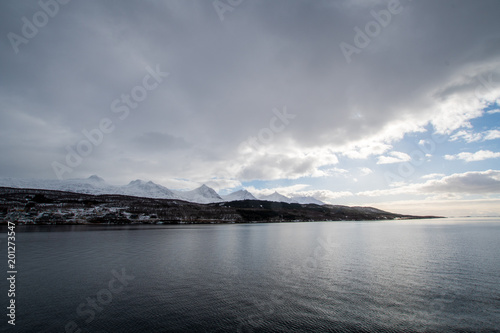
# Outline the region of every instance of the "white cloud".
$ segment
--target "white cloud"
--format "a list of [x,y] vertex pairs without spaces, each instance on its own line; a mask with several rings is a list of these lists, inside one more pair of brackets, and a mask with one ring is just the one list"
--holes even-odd
[[445,176],[445,174],[439,173],[433,173],[431,174],[425,175],[420,178],[425,179],[427,179],[440,178]]
[[494,140],[500,138],[500,131],[498,130],[490,130],[480,133],[475,133],[472,131],[461,130],[454,134],[450,137],[450,141],[456,141],[460,139],[461,139],[468,143],[481,141]]
[[278,187],[263,189],[258,189],[252,186],[245,188],[255,196],[259,197],[272,194],[275,192],[277,192],[288,197],[299,196],[306,196],[313,197],[326,203],[335,204],[335,200],[340,198],[349,197],[353,196],[353,193],[348,191],[342,191],[336,192],[328,190],[306,190],[311,186],[306,184],[297,184],[289,186],[283,187]]
[[[418,200],[404,200],[370,203],[366,204],[384,210],[397,213],[419,215],[431,215],[452,217],[455,216],[500,216],[500,199],[465,199],[457,200],[453,198],[439,199],[434,197]],[[415,221],[414,223],[420,224],[424,221]]]
[[401,184],[397,184],[397,186],[392,187],[389,189],[383,189],[363,191],[356,193],[356,195],[361,196],[376,197],[389,196],[407,194],[418,194],[419,184],[413,184],[409,185]]
[[253,194],[254,196],[259,197],[269,195],[275,193],[273,192],[277,192],[281,194],[286,196],[290,196],[295,193],[302,191],[307,188],[311,186],[307,184],[295,184],[295,185],[279,187],[260,189],[258,189],[252,186],[246,187],[245,189]]
[[379,155],[384,153],[393,147],[388,144],[379,142],[375,142],[368,140],[369,141],[360,142],[344,147],[340,149],[342,155],[352,159],[365,159],[373,155]]
[[240,181],[236,180],[226,179],[212,179],[203,183],[217,191],[219,191],[223,189],[225,189],[229,191],[232,189],[239,187],[242,185]]
[[405,153],[396,151],[393,151],[388,154],[390,156],[379,156],[378,159],[377,164],[390,164],[403,162],[408,161],[412,160],[411,159],[410,155],[409,155]]
[[[431,121],[431,122],[438,133],[448,134],[461,127],[470,127],[472,126],[469,121],[482,115],[482,110],[486,107],[486,103],[466,95],[456,94],[451,96],[447,96],[444,100],[435,102],[436,116]],[[471,91],[469,95],[473,95]]]
[[373,173],[373,170],[367,167],[361,167],[359,168],[361,176],[366,176]]
[[484,133],[484,139],[482,140],[492,140],[499,139],[500,137],[500,131],[498,130],[489,130]]
[[422,146],[427,144],[429,141],[427,140],[421,139],[420,141],[419,139],[418,145]]
[[345,169],[333,167],[328,167],[330,168],[321,168],[317,171],[316,176],[319,177],[328,177],[337,176],[348,177],[349,173],[349,171]]
[[301,196],[311,196],[316,198],[328,204],[336,204],[336,199],[344,198],[347,197],[351,197],[355,194],[349,191],[336,191],[338,192],[327,190],[312,190],[310,191],[306,191],[298,192],[297,194]]
[[433,179],[429,180],[424,183],[402,184],[396,187],[388,189],[374,190],[358,192],[357,195],[362,196],[376,197],[400,195],[422,195],[440,193],[447,193],[453,195],[462,193],[471,195],[480,194],[493,194],[500,193],[500,170],[489,170],[487,171],[478,171],[455,174],[437,179]]
[[426,193],[449,193],[480,194],[485,194],[500,193],[500,170],[488,170],[483,172],[477,171],[451,175],[438,180],[431,180],[417,187],[419,192]]
[[482,135],[479,133],[474,133],[470,131],[461,130],[454,134],[450,137],[450,141],[456,141],[460,139],[462,139],[468,143],[480,141],[482,139]]
[[458,159],[466,161],[464,162],[469,162],[480,161],[493,158],[499,158],[500,156],[500,152],[494,152],[487,150],[481,150],[474,153],[467,152],[463,152],[458,154],[452,155],[445,155],[444,158],[448,160],[456,160]]
[[337,156],[329,148],[321,148],[311,149],[304,151],[291,146],[287,147],[264,146],[258,151],[251,151],[240,155],[238,161],[239,169],[234,178],[251,181],[256,179],[265,180],[288,179],[297,179],[303,177],[322,177],[340,174],[349,172],[344,169],[329,167],[339,162]]

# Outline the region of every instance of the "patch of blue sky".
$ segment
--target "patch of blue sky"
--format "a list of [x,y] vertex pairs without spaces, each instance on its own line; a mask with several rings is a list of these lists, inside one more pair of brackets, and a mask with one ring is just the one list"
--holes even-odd
[[[475,131],[483,131],[493,129],[499,129],[500,127],[500,109],[498,104],[493,104],[484,109],[484,113],[483,116],[473,119],[470,122],[472,126]],[[492,112],[498,110],[499,112]]]
[[[381,155],[371,155],[364,159],[354,159],[338,154],[339,164],[320,167],[319,170],[325,171],[332,170],[328,175],[321,177],[303,177],[296,179],[256,180],[242,183],[242,187],[253,187],[257,189],[263,189],[289,187],[299,184],[309,184],[304,190],[312,190],[327,189],[334,192],[347,191],[354,194],[367,190],[388,188],[392,185],[387,173],[395,176],[393,180],[399,180],[405,183],[422,183],[428,180],[428,175],[433,174],[449,175],[471,171],[482,171],[490,169],[498,169],[499,158],[494,158],[468,162],[462,159],[449,159],[444,156],[455,155],[465,152],[474,153],[481,150],[500,151],[500,139],[486,140],[480,139],[471,142],[462,137],[453,140],[453,136],[463,130],[470,133],[483,133],[488,131],[500,129],[500,112],[493,112],[499,109],[498,104],[492,104],[485,108],[482,116],[470,120],[471,127],[461,127],[449,135],[436,135],[434,127],[430,124],[425,127],[425,131],[408,133],[400,140],[391,143],[393,148]],[[399,152],[409,155],[409,160],[395,163],[383,164],[378,163],[380,156],[390,156],[390,152]],[[366,172],[369,168],[370,172]]]

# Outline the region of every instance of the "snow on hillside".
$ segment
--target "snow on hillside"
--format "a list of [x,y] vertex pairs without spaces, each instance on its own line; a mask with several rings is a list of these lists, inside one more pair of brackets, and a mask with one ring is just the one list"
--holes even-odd
[[251,193],[246,190],[238,190],[222,197],[225,201],[229,201],[248,200],[257,200],[257,198],[251,194]]
[[79,179],[70,179],[61,181],[57,180],[19,179],[4,177],[0,177],[0,187],[28,188],[54,190],[96,195],[105,194],[114,194],[161,199],[175,199],[204,204],[227,201],[246,200],[261,200],[292,203],[298,203],[307,204],[312,203],[322,205],[325,204],[313,197],[298,197],[290,198],[276,192],[270,195],[257,198],[246,190],[241,190],[234,192],[222,197],[218,195],[216,191],[205,185],[190,191],[185,191],[171,190],[166,187],[157,184],[151,181],[135,180],[126,185],[111,185],[96,175],[87,178]]
[[292,197],[292,199],[301,204],[310,204],[325,205],[325,203],[313,197],[309,196],[300,196],[298,197]]
[[294,199],[287,197],[275,191],[274,193],[266,196],[261,196],[260,199],[261,200],[277,202],[294,203],[298,203]]
[[0,178],[0,186],[22,188],[45,189],[97,195],[104,194],[116,194],[155,198],[175,198],[175,195],[167,188],[152,182],[146,182],[139,180],[135,180],[124,186],[117,186],[108,184],[100,177],[93,175],[88,178],[82,179],[70,179],[61,181],[55,180],[21,180],[9,178]]
[[203,184],[202,186],[193,190],[189,191],[177,191],[173,192],[181,199],[191,202],[200,203],[206,203],[223,202],[224,200],[211,188]]
[[151,181],[146,182],[141,180],[135,180],[124,186],[118,187],[116,194],[121,194],[133,196],[147,197],[154,198],[175,199],[179,198],[172,191],[165,187],[154,183]]
[[95,175],[85,179],[71,179],[62,181],[56,180],[23,179],[5,178],[0,178],[0,186],[8,187],[41,189],[56,190],[80,193],[89,194],[103,194],[108,193],[110,186],[101,178]]

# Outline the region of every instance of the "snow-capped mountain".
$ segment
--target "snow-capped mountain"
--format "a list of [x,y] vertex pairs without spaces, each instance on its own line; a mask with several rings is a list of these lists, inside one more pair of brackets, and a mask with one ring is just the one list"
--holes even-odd
[[163,186],[157,184],[151,181],[135,180],[126,185],[111,185],[107,183],[100,177],[94,175],[83,179],[53,180],[42,180],[28,179],[28,180],[9,178],[0,178],[0,186],[20,188],[45,189],[97,195],[102,194],[114,194],[163,199],[175,199],[188,201],[198,203],[205,203],[220,202],[224,201],[213,189],[205,185],[191,191],[173,191]]
[[96,175],[93,175],[89,177],[84,179],[70,179],[66,181],[71,182],[78,182],[91,184],[95,186],[102,186],[106,185],[106,183],[104,179]]
[[173,199],[177,198],[175,194],[167,188],[152,182],[145,182],[141,180],[135,180],[126,185],[120,186],[110,185],[101,178],[95,175],[82,179],[54,180],[24,180],[8,178],[0,178],[0,186],[11,187],[55,190],[95,195],[104,194],[115,194],[154,198],[160,198]]
[[106,183],[104,179],[101,178],[96,175],[89,176],[91,177],[80,179],[70,179],[59,182],[57,181],[47,181],[52,182],[51,186],[58,190],[73,192],[89,194],[107,194],[112,186]]
[[266,196],[261,196],[259,199],[261,200],[277,202],[294,203],[298,203],[294,199],[287,197],[275,191],[274,193]]
[[174,192],[163,186],[156,184],[151,181],[146,182],[141,180],[135,180],[124,186],[117,187],[118,192],[115,194],[123,194],[125,195],[136,196],[153,198],[174,199],[178,199],[178,196]]
[[58,180],[23,179],[5,178],[0,178],[0,186],[22,188],[43,189],[64,191],[88,194],[100,194],[113,193],[112,186],[108,184],[101,178],[95,175],[82,179],[72,179],[60,181]]
[[55,190],[95,195],[106,194],[116,194],[141,197],[161,199],[175,199],[204,204],[227,201],[248,200],[263,200],[279,202],[308,204],[311,203],[323,205],[324,203],[312,197],[296,197],[290,198],[276,192],[270,195],[257,198],[246,190],[241,190],[234,192],[222,197],[218,195],[216,191],[205,185],[190,191],[185,191],[171,190],[166,187],[157,184],[151,181],[135,180],[126,185],[111,185],[97,175],[93,175],[87,178],[62,180],[19,179],[4,177],[0,177],[0,187],[6,187],[40,189]]
[[310,204],[325,205],[325,203],[311,196],[301,196],[297,197],[293,196],[292,199],[301,204]]
[[217,193],[216,191],[209,187],[204,184],[201,186],[193,190],[189,191],[177,191],[173,192],[178,196],[179,199],[185,200],[190,202],[201,203],[209,203],[220,202],[225,201]]
[[257,198],[249,192],[246,190],[238,190],[222,197],[225,201],[229,201],[248,200],[257,200]]

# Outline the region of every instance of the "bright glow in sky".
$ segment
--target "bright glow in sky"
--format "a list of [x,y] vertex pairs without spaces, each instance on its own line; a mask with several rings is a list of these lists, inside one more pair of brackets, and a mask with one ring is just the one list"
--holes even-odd
[[498,1],[411,0],[335,1],[227,1],[69,1],[44,0],[40,2],[2,1],[0,5],[2,43],[0,61],[0,176],[19,178],[79,178],[97,174],[111,183],[124,184],[134,179],[150,180],[173,189],[191,189],[204,183],[225,194],[245,187],[254,194],[303,193],[332,204],[369,205],[399,213],[454,215],[500,215],[500,26]]

